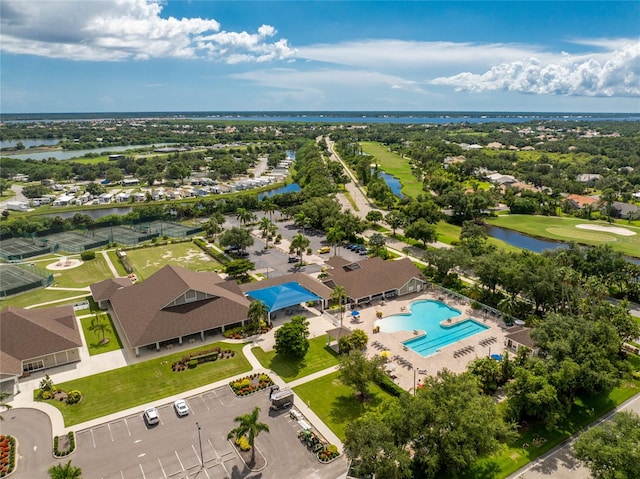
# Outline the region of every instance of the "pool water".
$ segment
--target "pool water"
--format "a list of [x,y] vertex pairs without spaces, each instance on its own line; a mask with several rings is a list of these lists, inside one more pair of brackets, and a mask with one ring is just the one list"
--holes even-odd
[[416,330],[425,331],[426,335],[411,339],[402,343],[422,356],[427,356],[438,352],[441,348],[462,340],[490,328],[470,318],[450,326],[443,327],[440,323],[448,319],[460,316],[461,312],[439,301],[429,300],[419,300],[409,304],[409,313],[389,316],[376,322],[376,326],[380,326],[380,332],[412,331]]

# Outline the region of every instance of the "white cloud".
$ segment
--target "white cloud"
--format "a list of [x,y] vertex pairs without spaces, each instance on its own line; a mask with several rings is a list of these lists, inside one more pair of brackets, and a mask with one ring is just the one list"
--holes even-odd
[[640,96],[640,42],[634,41],[621,44],[617,41],[596,41],[583,43],[605,47],[617,46],[616,50],[588,54],[572,55],[565,52],[550,60],[542,60],[536,57],[502,63],[481,74],[465,72],[451,76],[435,78],[430,83],[436,85],[446,85],[455,87],[456,91],[479,92],[498,90],[524,93],[581,96],[601,96],[605,97],[620,96]]
[[7,53],[31,55],[74,60],[94,61],[141,60],[152,58],[167,58],[208,59],[231,63],[246,62],[260,62],[290,58],[294,53],[286,40],[269,41],[277,33],[274,27],[267,25],[260,26],[255,34],[244,32],[220,32],[221,25],[214,19],[161,17],[162,7],[159,0],[75,1],[56,0],[52,1],[34,1],[0,0],[2,12],[0,35],[0,49]]

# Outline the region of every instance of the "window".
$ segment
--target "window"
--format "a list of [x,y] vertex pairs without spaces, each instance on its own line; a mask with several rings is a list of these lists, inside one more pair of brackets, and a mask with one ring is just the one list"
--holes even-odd
[[44,361],[40,360],[39,360],[23,364],[23,372],[29,372],[37,370],[44,369]]

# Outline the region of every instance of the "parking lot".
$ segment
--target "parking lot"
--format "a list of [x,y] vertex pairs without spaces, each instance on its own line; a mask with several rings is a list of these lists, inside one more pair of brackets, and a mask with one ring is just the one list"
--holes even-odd
[[[142,407],[140,413],[77,432],[77,448],[72,462],[81,468],[85,477],[109,479],[125,479],[210,478],[281,478],[286,477],[333,478],[344,477],[348,463],[344,457],[330,464],[320,464],[315,457],[297,438],[302,426],[285,411],[277,412],[269,411],[268,392],[261,392],[249,397],[237,398],[227,386],[186,398],[190,411],[188,416],[178,417],[171,403],[158,407],[160,423],[151,427],[144,421]],[[256,440],[256,447],[268,462],[263,471],[252,472],[246,466],[227,437],[227,433],[237,425],[233,421],[233,417],[251,412],[256,405],[261,408],[260,421],[266,423],[271,431],[259,435]]]

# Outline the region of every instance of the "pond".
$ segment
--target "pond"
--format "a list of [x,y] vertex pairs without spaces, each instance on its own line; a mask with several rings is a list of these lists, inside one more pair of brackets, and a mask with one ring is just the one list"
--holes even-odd
[[[539,253],[545,250],[553,250],[561,248],[565,249],[570,246],[566,243],[555,241],[535,238],[521,233],[495,226],[487,226],[487,232],[489,236],[503,241],[513,246]],[[640,258],[625,257],[626,260],[640,265]]]
[[82,210],[76,211],[61,211],[57,213],[50,213],[41,216],[52,217],[56,217],[58,216],[64,219],[71,218],[77,214],[87,215],[93,218],[94,220],[105,216],[114,215],[122,215],[130,213],[133,209],[130,207],[112,207],[114,208],[91,209]]
[[384,179],[385,183],[389,186],[393,194],[399,198],[404,198],[404,196],[401,192],[402,184],[399,179],[381,170],[379,172],[379,176]]
[[259,200],[278,194],[301,191],[301,187],[295,182],[286,185],[266,192],[259,195]]
[[60,140],[58,139],[24,139],[22,140],[4,140],[0,141],[0,148],[12,148],[16,146],[20,142],[27,148],[42,146],[54,146],[58,144]]

